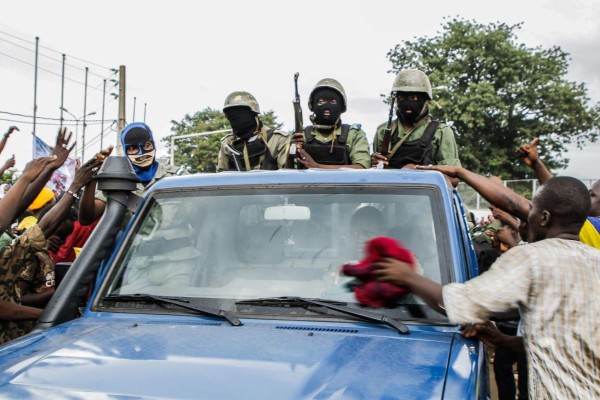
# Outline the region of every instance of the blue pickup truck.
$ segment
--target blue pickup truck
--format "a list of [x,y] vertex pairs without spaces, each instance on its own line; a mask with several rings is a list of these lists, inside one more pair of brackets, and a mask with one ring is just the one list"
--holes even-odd
[[351,217],[365,207],[378,212],[382,217],[370,235],[395,237],[415,254],[421,273],[439,283],[462,282],[478,274],[460,198],[440,173],[427,171],[353,170],[258,171],[243,173],[203,174],[165,179],[156,184],[140,202],[135,215],[123,233],[117,237],[130,196],[132,171],[122,172],[128,161],[111,156],[99,173],[99,186],[108,196],[107,208],[102,221],[65,277],[33,333],[0,347],[0,398],[135,399],[142,398],[213,399],[479,399],[488,398],[487,369],[482,343],[461,337],[458,327],[411,294],[385,308],[371,308],[358,304],[353,292],[353,279],[340,273],[341,265],[361,259],[363,245]]

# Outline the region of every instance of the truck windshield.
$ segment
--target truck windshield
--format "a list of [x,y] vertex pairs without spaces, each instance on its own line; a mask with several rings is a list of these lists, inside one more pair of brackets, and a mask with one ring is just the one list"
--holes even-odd
[[[393,237],[417,256],[419,273],[442,284],[451,278],[447,226],[443,223],[440,193],[436,189],[425,187],[391,187],[369,186],[326,187],[314,185],[301,187],[205,190],[181,192],[158,192],[150,199],[117,258],[109,287],[103,291],[105,295],[143,294],[197,298],[229,304],[234,307],[237,300],[289,296],[340,301],[351,305],[357,303],[351,288],[355,279],[341,274],[341,267],[346,263],[357,262],[363,258],[365,241],[378,236]],[[409,296],[402,302],[420,304],[419,299]]]

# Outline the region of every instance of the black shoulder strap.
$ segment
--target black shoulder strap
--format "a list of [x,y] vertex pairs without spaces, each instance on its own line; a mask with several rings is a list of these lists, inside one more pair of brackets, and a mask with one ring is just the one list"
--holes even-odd
[[274,133],[276,129],[277,128],[270,128],[267,132],[267,142],[269,142]]
[[305,139],[306,142],[311,142],[313,141],[315,137],[312,133],[312,125],[305,127],[304,131]]
[[345,144],[347,141],[348,136],[350,128],[350,125],[346,124],[342,124],[341,129],[341,133],[338,139],[337,138],[338,143],[343,144]]
[[421,138],[419,144],[421,147],[425,147],[429,145],[439,125],[439,121],[432,120],[428,125],[425,130],[422,137]]

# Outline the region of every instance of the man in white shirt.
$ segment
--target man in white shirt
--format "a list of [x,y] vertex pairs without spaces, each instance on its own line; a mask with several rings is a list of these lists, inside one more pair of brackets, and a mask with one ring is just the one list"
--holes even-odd
[[554,177],[541,186],[533,199],[528,219],[528,237],[530,244],[515,247],[508,251],[494,263],[488,272],[463,284],[454,283],[443,286],[415,273],[404,263],[391,259],[379,263],[379,279],[406,287],[432,305],[445,312],[451,321],[458,324],[481,323],[492,313],[519,307],[524,331],[523,339],[529,363],[529,394],[531,399],[596,399],[600,398],[600,259],[600,251],[579,242],[579,232],[590,211],[590,197],[586,186],[576,179],[568,177]]

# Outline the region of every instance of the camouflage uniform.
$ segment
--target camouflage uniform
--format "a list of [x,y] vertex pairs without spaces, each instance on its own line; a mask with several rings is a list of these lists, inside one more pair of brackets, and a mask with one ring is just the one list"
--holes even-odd
[[[355,124],[350,126],[348,137],[346,144],[347,149],[348,149],[350,164],[357,164],[361,165],[365,168],[369,168],[371,164],[371,160],[369,152],[369,146],[366,134],[361,128],[361,124]],[[332,134],[325,136],[316,129],[312,129],[312,134],[316,136],[314,140],[324,144],[330,144],[334,135],[337,139],[341,134],[341,127],[337,127]],[[328,163],[320,162],[324,164]]]
[[[414,69],[404,69],[398,73],[392,86],[391,94],[396,100],[400,94],[414,94],[422,96],[424,102],[420,109],[416,109],[414,125],[409,129],[405,129],[398,119],[394,120],[392,124],[392,135],[388,149],[382,149],[382,144],[387,123],[379,125],[374,138],[373,147],[373,152],[387,154],[389,150],[393,153],[387,155],[390,168],[400,168],[408,163],[427,164],[431,163],[439,165],[461,166],[453,130],[445,124],[433,120],[429,113],[428,104],[432,99],[432,88],[428,77],[424,72]],[[400,99],[396,105],[397,116],[401,111]],[[431,125],[431,130],[426,129],[432,123],[439,125]],[[406,107],[405,101],[402,107]]]
[[[342,115],[347,109],[347,99],[345,91],[341,83],[332,78],[324,78],[317,82],[310,94],[308,100],[308,108],[313,114],[313,126],[305,128],[304,133],[305,144],[304,149],[317,163],[327,165],[339,164],[339,160],[329,162],[316,158],[324,158],[320,146],[329,147],[329,154],[326,158],[330,159],[335,152],[333,148],[337,145],[341,145],[338,140],[342,134],[342,129],[341,118],[331,127],[336,126],[332,133],[325,135],[318,129],[325,129],[325,126],[319,126],[314,119],[315,113],[314,97],[318,90],[323,89],[329,89],[338,93],[341,97],[342,103],[340,109]],[[371,163],[370,158],[368,139],[360,124],[349,125],[348,135],[346,141],[343,145],[346,147],[347,159],[347,165],[357,164],[369,169]],[[307,136],[308,128],[314,137],[314,141],[318,143],[311,154],[311,142],[307,140]]]
[[[435,132],[431,143],[433,160],[434,164],[438,165],[461,166],[460,160],[458,154],[458,150],[453,130],[447,124],[440,123]],[[417,123],[405,142],[410,142],[420,139],[423,135],[428,124],[432,121],[432,117],[428,115]],[[387,122],[378,126],[373,144],[373,152],[383,153],[381,146]],[[397,129],[400,124],[400,130],[397,136],[401,138],[409,132],[395,119],[392,125],[392,136]]]
[[[42,231],[38,225],[34,225],[23,234],[16,239],[12,244],[0,249],[0,271],[2,274],[0,288],[0,300],[6,301],[16,304],[20,304],[21,298],[17,285],[17,281],[20,277],[23,270],[27,265],[36,264],[40,261],[35,253],[43,252],[47,252],[47,244],[46,239]],[[0,320],[0,344],[2,344],[22,336],[26,333],[26,327],[20,321]]]
[[[290,140],[291,136],[286,132],[279,129],[274,130],[270,138],[266,140],[270,128],[263,126],[260,132],[250,140],[260,140],[267,144],[266,149],[275,160],[278,168],[281,169],[285,167]],[[221,141],[220,149],[218,155],[217,172],[232,170],[230,167],[230,158],[233,157],[227,146],[233,147],[233,143],[238,139],[233,133],[224,137]],[[237,157],[241,170],[245,170],[245,163],[243,155]],[[253,165],[251,165],[251,169],[261,169],[262,163],[262,156],[260,161]]]

